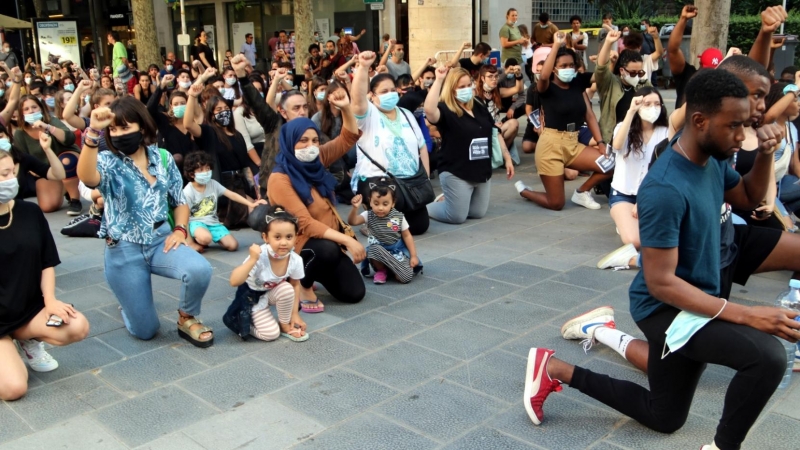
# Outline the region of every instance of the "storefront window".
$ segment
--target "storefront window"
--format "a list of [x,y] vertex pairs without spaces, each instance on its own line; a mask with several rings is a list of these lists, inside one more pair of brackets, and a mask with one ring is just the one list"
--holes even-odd
[[[187,34],[189,34],[192,45],[197,34],[208,26],[213,27],[213,32],[206,33],[209,35],[208,43],[218,56],[221,52],[218,51],[215,37],[216,33],[217,22],[215,14],[215,6],[211,3],[210,5],[190,6],[185,6],[185,17],[187,30]],[[183,48],[177,44],[177,35],[182,32],[180,10],[172,10],[174,37],[174,47],[179,58],[183,58]]]
[[261,3],[254,3],[248,4],[241,8],[237,9],[234,3],[227,3],[228,32],[228,39],[230,49],[234,55],[239,53],[242,45],[245,41],[245,34],[252,33],[254,37],[254,41],[256,45],[258,58],[262,58],[266,56],[265,47],[265,38],[262,25],[263,9]]

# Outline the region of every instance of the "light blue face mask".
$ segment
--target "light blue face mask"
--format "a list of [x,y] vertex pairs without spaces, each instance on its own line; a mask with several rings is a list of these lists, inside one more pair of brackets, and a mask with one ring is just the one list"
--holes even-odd
[[321,91],[316,94],[316,99],[319,101],[324,101],[325,97],[325,91]]
[[198,184],[205,185],[211,180],[212,176],[212,171],[208,171],[206,172],[197,172],[194,174],[195,180]]
[[576,70],[572,68],[565,68],[563,69],[557,69],[556,75],[560,81],[566,83],[570,83],[576,76]]
[[0,150],[7,152],[9,152],[11,148],[11,144],[9,139],[7,138],[0,138]]
[[45,104],[51,109],[55,108],[55,98],[51,97],[45,99]]
[[709,317],[700,315],[686,311],[681,311],[675,318],[666,331],[666,337],[664,347],[662,350],[662,360],[670,353],[674,353],[686,345],[691,338],[695,334],[707,324],[721,314],[728,302],[726,301],[715,317]]
[[26,114],[24,116],[24,121],[29,124],[33,124],[38,121],[42,120],[43,116],[41,112],[34,112],[36,113]]
[[387,111],[394,109],[399,101],[399,94],[396,92],[389,92],[378,96],[380,104],[380,109]]
[[487,57],[482,60],[482,64],[487,65],[490,63],[490,59],[491,58]]
[[91,102],[91,96],[92,95],[88,94],[84,97],[84,100],[86,104],[90,104]]
[[473,90],[470,86],[465,88],[457,89],[456,92],[456,98],[459,102],[464,103],[468,103],[473,97]]
[[173,115],[174,117],[179,119],[184,117],[185,113],[186,105],[177,105],[172,108]]
[[67,91],[69,92],[73,92],[75,88],[75,85],[73,84],[65,84],[63,88]]

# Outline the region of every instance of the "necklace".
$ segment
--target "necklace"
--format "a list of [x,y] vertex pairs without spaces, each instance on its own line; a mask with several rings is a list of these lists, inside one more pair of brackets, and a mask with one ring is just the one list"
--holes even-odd
[[[0,226],[0,230],[4,230],[10,227],[12,223],[13,219],[13,214],[12,209],[9,204],[7,211],[6,211],[9,215],[9,219],[8,223],[4,226]],[[5,212],[4,214],[1,215],[5,215]]]
[[691,162],[692,162],[691,158],[687,155],[681,144],[680,140],[679,138],[676,142],[679,148],[685,157]]

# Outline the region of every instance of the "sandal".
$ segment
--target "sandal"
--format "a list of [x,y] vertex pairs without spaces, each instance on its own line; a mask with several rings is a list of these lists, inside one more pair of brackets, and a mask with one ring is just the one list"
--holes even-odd
[[[178,321],[178,333],[180,337],[186,340],[196,347],[203,348],[207,348],[213,345],[214,338],[212,329],[204,325],[200,320],[195,317],[192,317],[185,320],[182,324]],[[206,332],[209,332],[213,334],[208,340],[201,340],[200,335]],[[201,328],[191,329],[191,327],[196,324],[203,325]]]
[[314,300],[300,300],[300,308],[302,312],[311,314],[324,312],[324,305],[321,305],[319,299]]
[[306,331],[305,334],[301,336],[296,336],[292,333],[298,334],[304,331],[298,329],[293,329],[289,333],[285,332],[281,332],[281,336],[285,337],[289,339],[294,342],[303,342],[309,339],[309,335]]

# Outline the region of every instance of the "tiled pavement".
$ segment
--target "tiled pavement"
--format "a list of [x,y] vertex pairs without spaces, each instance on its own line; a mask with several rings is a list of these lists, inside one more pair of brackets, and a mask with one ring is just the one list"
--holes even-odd
[[[545,211],[519,198],[510,183],[497,174],[493,180],[491,206],[486,218],[455,226],[432,222],[430,231],[416,241],[426,272],[408,285],[367,285],[368,295],[362,303],[350,306],[329,300],[324,314],[304,316],[312,335],[306,343],[239,341],[220,321],[234,291],[226,281],[233,267],[246,257],[246,247],[259,238],[253,231],[236,231],[242,250],[232,254],[214,250],[205,254],[214,267],[214,278],[204,302],[202,318],[217,331],[215,346],[204,351],[185,344],[175,333],[177,282],[156,277],[152,280],[162,321],[162,332],[149,343],[135,340],[124,330],[114,298],[103,281],[103,244],[100,240],[64,238],[57,232],[68,220],[63,212],[48,215],[63,262],[57,269],[58,298],[74,303],[92,322],[91,338],[73,346],[50,350],[62,367],[48,374],[31,374],[29,395],[17,402],[0,403],[0,450],[51,448],[88,449],[386,449],[695,449],[712,439],[731,371],[713,366],[704,374],[686,426],[672,435],[657,434],[569,388],[547,400],[544,425],[532,426],[521,404],[526,353],[531,346],[552,346],[561,358],[613,376],[646,384],[646,378],[612,351],[597,345],[586,355],[578,343],[561,339],[558,328],[567,318],[605,303],[616,307],[618,327],[641,337],[628,312],[627,287],[635,272],[599,271],[593,267],[601,255],[620,245],[605,202],[599,212],[568,204],[562,212]],[[778,391],[745,442],[745,449],[797,448],[800,441],[800,383],[796,378],[790,390]],[[734,286],[735,300],[749,304],[772,301],[787,284],[788,273],[753,277],[747,287]],[[517,177],[536,186],[532,157],[525,157]]]

